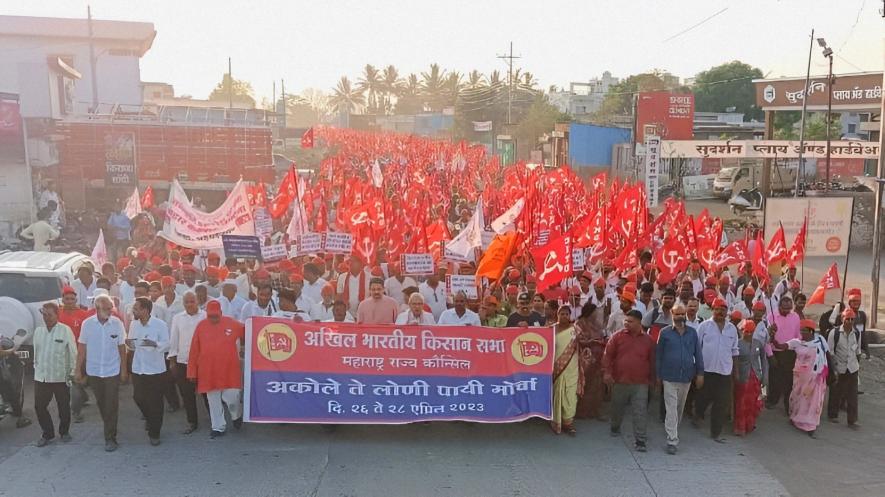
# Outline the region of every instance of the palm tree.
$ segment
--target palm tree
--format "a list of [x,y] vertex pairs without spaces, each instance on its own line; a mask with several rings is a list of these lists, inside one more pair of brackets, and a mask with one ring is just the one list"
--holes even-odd
[[462,75],[456,71],[449,72],[444,82],[444,94],[445,100],[448,105],[455,105],[457,99],[462,88]]
[[378,111],[378,95],[382,89],[383,83],[380,72],[371,64],[367,64],[364,69],[361,77],[358,82],[358,89],[367,94],[368,111],[373,113]]
[[522,73],[522,80],[517,80],[518,84],[523,88],[529,90],[534,90],[538,83],[533,74],[529,72]]
[[500,84],[503,83],[501,75],[499,70],[495,70],[491,72],[488,79],[489,83],[489,86],[495,86]]
[[384,97],[383,106],[385,112],[388,113],[392,112],[393,106],[391,96],[398,96],[402,82],[397,70],[394,65],[389,65],[383,70],[382,77],[382,89]]
[[400,87],[396,104],[396,113],[401,114],[413,114],[422,110],[423,106],[421,98],[422,89],[421,84],[418,78],[415,74],[410,74]]
[[365,104],[365,99],[362,90],[353,87],[352,82],[345,76],[342,77],[337,84],[329,101],[330,105],[338,112],[342,112],[353,113]]
[[485,82],[485,78],[483,74],[477,70],[473,70],[468,74],[466,84],[466,88],[473,89],[477,89],[483,86]]
[[430,65],[430,72],[422,72],[422,89],[432,110],[437,111],[441,109],[441,103],[444,95],[445,79],[445,71],[440,69],[438,64],[434,63]]

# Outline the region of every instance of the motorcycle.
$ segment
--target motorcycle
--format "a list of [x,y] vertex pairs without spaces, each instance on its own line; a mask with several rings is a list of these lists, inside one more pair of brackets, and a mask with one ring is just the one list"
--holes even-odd
[[745,211],[757,211],[762,209],[764,202],[762,194],[756,187],[752,189],[743,189],[731,197],[728,202],[731,210],[733,214],[737,215],[741,214]]

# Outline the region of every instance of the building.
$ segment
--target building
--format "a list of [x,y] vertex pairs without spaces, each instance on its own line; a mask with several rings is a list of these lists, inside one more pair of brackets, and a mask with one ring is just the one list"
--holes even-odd
[[556,91],[549,94],[550,103],[558,108],[561,112],[568,113],[577,121],[586,120],[600,108],[605,97],[611,86],[615,85],[619,82],[618,78],[613,77],[609,71],[605,71],[601,77],[592,79],[587,82],[570,82],[568,91]]
[[[176,96],[173,85],[161,82],[142,82],[142,99],[145,104],[151,104],[159,106],[175,106],[199,108],[228,108],[228,100],[221,101],[195,98],[188,95]],[[251,101],[235,98],[232,101],[232,108],[237,109],[254,109],[256,105]]]
[[730,112],[732,113],[704,112],[694,111],[693,131],[694,139],[701,140],[716,140],[727,139],[744,140],[761,139],[764,135],[765,123],[755,121],[745,122],[743,113]]

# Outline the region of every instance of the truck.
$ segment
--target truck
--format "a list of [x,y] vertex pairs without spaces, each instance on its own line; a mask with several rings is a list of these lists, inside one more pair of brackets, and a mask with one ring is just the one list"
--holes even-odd
[[[735,194],[745,189],[761,188],[763,165],[756,160],[731,167],[723,167],[716,176],[713,183],[713,192],[715,196],[724,200],[728,200]],[[787,167],[773,166],[771,174],[771,192],[789,192],[795,188],[797,169]]]

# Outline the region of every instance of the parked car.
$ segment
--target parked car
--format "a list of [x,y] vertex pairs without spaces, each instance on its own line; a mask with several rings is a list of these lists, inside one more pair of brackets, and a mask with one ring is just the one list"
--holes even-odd
[[5,336],[15,336],[14,340],[19,347],[19,356],[29,364],[32,359],[32,341],[34,330],[42,321],[41,307],[45,302],[60,302],[63,286],[70,284],[76,276],[76,270],[84,263],[89,263],[94,265],[89,257],[77,252],[65,253],[22,251],[0,253],[0,328]]
[[[713,188],[714,195],[722,199],[727,200],[737,193],[743,190],[751,190],[755,188],[761,188],[762,176],[762,164],[747,164],[735,167],[725,167],[721,169],[714,179]],[[772,167],[771,180],[771,192],[786,192],[795,189],[796,169],[781,167]]]

